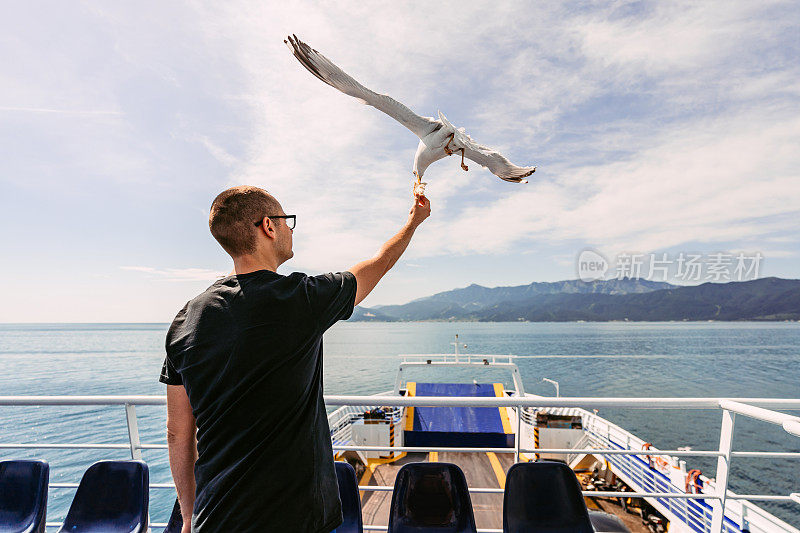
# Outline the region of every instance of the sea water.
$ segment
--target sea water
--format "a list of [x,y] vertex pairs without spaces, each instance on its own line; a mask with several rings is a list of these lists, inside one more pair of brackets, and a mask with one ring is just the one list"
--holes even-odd
[[[800,323],[457,323],[427,322],[423,323],[338,323],[326,334],[324,344],[326,394],[372,394],[392,390],[400,354],[452,353],[454,336],[458,332],[461,353],[516,354],[526,392],[554,396],[554,387],[542,378],[558,380],[562,396],[695,397],[699,396],[800,398]],[[165,386],[157,382],[164,356],[165,324],[0,324],[0,395],[113,395],[164,394]],[[0,443],[128,443],[124,407],[43,407],[0,407]],[[719,447],[720,410],[624,410],[600,409],[600,414],[663,450],[687,445],[699,451]],[[735,492],[781,494],[800,491],[797,460],[735,458],[732,464],[730,486]],[[96,460],[131,458],[127,450],[0,449],[0,459],[39,458],[51,462],[51,483],[78,482],[83,471]],[[800,439],[784,432],[780,427],[739,416],[735,423],[734,451],[800,451]],[[166,443],[164,406],[137,406],[141,443]],[[416,381],[500,381],[512,386],[509,373],[479,374],[468,369],[437,374],[431,369],[421,369],[405,377]],[[166,450],[143,450],[143,457],[150,466],[151,483],[171,483]],[[165,523],[175,497],[174,489],[151,489],[151,520]],[[76,489],[51,488],[47,521],[62,521]],[[766,502],[759,505],[796,526],[800,526],[800,505]],[[700,468],[710,477],[714,477],[715,459],[687,458],[688,468]]]

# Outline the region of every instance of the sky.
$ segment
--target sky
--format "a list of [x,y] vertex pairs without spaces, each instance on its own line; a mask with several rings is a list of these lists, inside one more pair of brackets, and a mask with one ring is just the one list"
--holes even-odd
[[404,223],[411,205],[412,165],[418,139],[392,119],[320,82],[299,65],[282,41],[293,32],[369,88],[392,96],[423,116],[442,114],[482,144],[496,148],[517,164],[539,167],[528,184],[506,183],[474,163],[463,173],[456,157],[443,159],[425,172],[433,214],[417,231],[405,255],[362,305],[394,304],[473,283],[495,286],[577,278],[577,256],[588,248],[613,262],[621,254],[762,254],[758,276],[800,277],[800,30],[800,5],[796,2],[725,2],[498,2],[370,3],[226,1],[222,2],[25,2],[8,5],[0,22],[0,274],[5,302],[0,308],[0,322],[169,322],[184,303],[231,270],[231,262],[208,232],[207,215],[213,197],[230,185],[251,184],[267,188],[297,220],[293,258],[279,268],[279,273],[341,271],[374,254]]

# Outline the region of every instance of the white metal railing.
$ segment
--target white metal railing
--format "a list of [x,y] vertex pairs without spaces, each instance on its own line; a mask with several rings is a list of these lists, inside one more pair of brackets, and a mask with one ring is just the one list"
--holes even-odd
[[[634,454],[624,455],[607,452],[598,455],[608,461],[616,475],[628,484],[650,491],[683,493],[685,489],[686,473],[685,464],[670,452],[653,448],[645,451],[639,451],[645,443],[637,437],[592,413],[583,413],[584,429],[590,437],[590,445],[594,447],[605,447],[617,450],[627,449],[634,450]],[[727,501],[725,505],[725,519],[723,531],[736,532],[746,529],[753,531],[798,531],[747,500],[775,501],[786,500],[782,495],[738,495],[727,490]],[[709,531],[712,525],[714,500],[710,498],[684,500],[662,497],[647,500],[672,521],[682,522],[695,531]],[[704,484],[703,490],[717,497],[719,493],[716,481],[702,476]],[[796,452],[775,452],[769,457],[800,457]],[[752,452],[741,452],[742,456],[759,456]],[[718,450],[708,455],[723,456]],[[706,503],[707,499],[712,500],[712,504]]]
[[[731,451],[735,414],[779,425],[790,434],[800,436],[800,417],[778,412],[773,409],[800,409],[800,399],[730,398],[627,398],[565,397],[558,398],[526,396],[499,397],[409,397],[390,395],[362,396],[325,396],[327,405],[344,406],[352,410],[334,411],[351,419],[354,414],[363,413],[363,407],[394,406],[391,417],[397,417],[398,407],[419,406],[509,407],[523,416],[515,416],[518,435],[522,435],[521,424],[529,424],[528,409],[546,409],[550,412],[575,410],[580,412],[587,430],[595,437],[591,443],[593,447],[581,449],[581,453],[604,455],[613,464],[616,458],[624,457],[628,465],[618,460],[620,472],[629,467],[633,485],[649,489],[639,492],[610,492],[584,491],[584,495],[594,497],[636,497],[659,501],[673,500],[686,502],[682,509],[684,517],[689,516],[696,520],[684,519],[687,524],[703,523],[701,531],[713,533],[740,532],[741,528],[726,512],[727,501],[760,500],[800,502],[800,493],[785,495],[736,495],[727,490],[730,464],[733,457],[767,457],[800,458],[800,453],[788,452]],[[583,408],[611,408],[615,407],[673,409],[721,409],[723,416],[719,450],[650,450],[632,449],[630,440],[624,448],[615,438],[630,438],[630,434]],[[128,442],[123,444],[32,443],[0,443],[0,449],[52,448],[75,449],[126,449],[134,459],[141,459],[141,449],[168,449],[165,443],[140,443],[135,405],[166,405],[166,396],[0,396],[0,406],[53,406],[124,405],[128,432]],[[641,468],[638,473],[630,469],[631,460],[643,462],[639,456],[679,457],[684,456],[715,456],[718,460],[713,493],[706,494],[690,494],[670,492],[668,485],[651,473],[654,481],[649,484]],[[523,446],[521,438],[517,438],[515,448],[388,447],[348,445],[343,426],[332,427],[333,450],[430,452],[437,451],[515,453],[515,461],[520,454],[549,453],[571,454],[576,452],[575,448],[551,449]],[[760,528],[752,521],[754,505],[746,504],[751,532],[775,530]],[[392,491],[392,486],[367,485],[358,488],[367,491]],[[502,493],[504,489],[472,487],[470,493]],[[775,524],[786,524],[782,530],[799,531],[762,510],[759,517],[772,517]],[[152,483],[149,488],[158,489],[175,488],[173,483]],[[52,483],[51,488],[75,488],[78,483]],[[699,510],[690,507],[692,502],[699,502]],[[165,523],[152,523],[152,527],[164,527]],[[676,505],[674,515],[680,518],[679,509]],[[369,530],[386,530],[373,525]],[[744,518],[744,511],[737,518]],[[48,527],[60,524],[48,523]]]
[[468,368],[473,367],[490,368],[510,371],[516,395],[520,396],[524,395],[524,387],[519,369],[513,361],[516,356],[508,355],[476,354],[459,354],[457,348],[455,354],[422,354],[400,355],[401,360],[395,380],[394,394],[399,394],[401,386],[404,380],[404,370],[408,368],[415,368],[427,367],[431,368],[452,367]]
[[[694,451],[678,450],[682,452],[655,449],[643,450],[645,442],[636,436],[592,412],[579,408],[559,408],[542,409],[550,414],[580,416],[586,434],[574,447],[585,447],[578,455],[591,453],[607,459],[616,475],[628,484],[651,491],[683,493],[685,489],[685,462],[677,461],[682,455],[711,456],[719,458],[725,454],[722,450]],[[795,493],[788,495],[738,495],[726,490],[725,516],[723,531],[738,532],[737,524],[751,531],[799,531],[749,501],[795,501]],[[724,508],[713,500],[720,500],[720,482],[703,476],[705,490],[712,497],[693,499],[661,497],[646,499],[672,521],[684,522],[695,531],[711,531],[713,508],[704,500],[711,500],[718,510]],[[800,452],[759,452],[743,451],[729,453],[728,461],[733,457],[800,458]],[[791,430],[791,422],[797,417],[749,406],[758,414],[757,418],[781,425],[788,421]],[[535,420],[535,410],[523,410],[523,419]],[[733,427],[727,429],[723,426],[720,438],[721,442],[729,430],[732,438]],[[725,405],[733,400],[720,400],[720,406],[725,417]],[[528,435],[523,427],[522,435],[524,443]],[[588,444],[583,440],[587,434],[592,438]],[[608,448],[615,451],[603,451],[597,449]],[[747,400],[758,404],[756,399]],[[783,408],[794,408],[783,404]],[[626,453],[617,453],[620,449]]]
[[[334,446],[343,444],[352,441],[352,423],[357,420],[362,419],[366,409],[371,409],[385,407],[384,405],[377,404],[370,406],[358,407],[347,405],[341,407],[328,415],[328,421],[331,434],[332,443]],[[399,423],[402,417],[402,407],[392,407],[386,413],[388,420],[394,423]]]

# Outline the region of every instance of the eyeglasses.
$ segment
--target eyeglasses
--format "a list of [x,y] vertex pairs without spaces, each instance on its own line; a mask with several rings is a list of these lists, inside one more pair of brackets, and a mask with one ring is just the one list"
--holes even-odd
[[[281,215],[279,216],[268,216],[265,218],[276,219],[285,219],[286,224],[289,229],[292,230],[296,227],[296,215]],[[263,218],[253,223],[255,226],[259,226],[263,223]]]

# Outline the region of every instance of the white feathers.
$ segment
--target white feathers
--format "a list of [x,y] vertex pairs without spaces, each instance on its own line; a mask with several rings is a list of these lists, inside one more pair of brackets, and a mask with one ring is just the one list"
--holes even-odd
[[[343,71],[324,56],[301,41],[295,36],[291,36],[285,41],[299,62],[316,77],[325,83],[387,114],[399,122],[419,137],[421,141],[416,154],[414,164],[414,172],[421,178],[426,168],[434,162],[447,156],[448,149],[453,153],[461,152],[463,156],[487,168],[497,176],[506,181],[528,183],[523,178],[529,176],[535,171],[536,167],[520,167],[513,164],[497,151],[477,143],[467,134],[464,128],[457,128],[449,122],[442,113],[438,112],[439,120],[419,116],[401,103],[386,95],[376,93],[365,87]],[[462,161],[462,168],[467,169]]]

